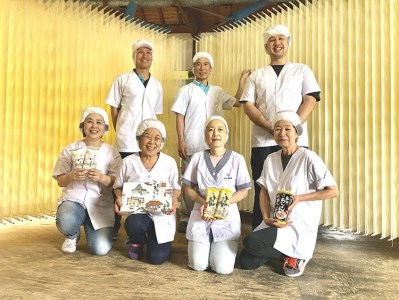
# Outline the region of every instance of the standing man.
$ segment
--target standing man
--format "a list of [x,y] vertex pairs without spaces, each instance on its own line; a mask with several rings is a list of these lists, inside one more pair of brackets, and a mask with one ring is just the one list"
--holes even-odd
[[[227,93],[220,87],[208,84],[208,79],[214,65],[212,56],[208,53],[204,52],[199,52],[193,56],[193,70],[195,78],[192,82],[180,88],[171,110],[176,113],[176,127],[178,139],[178,151],[182,161],[182,174],[183,174],[193,154],[208,148],[205,142],[204,137],[205,123],[208,118],[214,115],[223,116],[223,109],[231,109],[240,106],[239,100],[250,72],[249,70],[244,70],[241,75],[236,95],[232,96]],[[180,222],[178,228],[178,232],[185,233],[191,211],[195,202],[182,192],[181,198],[180,215]]]
[[[133,54],[132,56],[135,67],[132,71],[117,76],[112,85],[105,103],[111,106],[111,113],[113,126],[116,132],[116,146],[122,158],[139,151],[139,149],[135,134],[138,126],[143,119],[156,119],[156,114],[162,114],[163,110],[163,90],[160,82],[151,75],[150,70],[153,59],[153,47],[151,43],[145,40],[141,39],[135,42],[132,47]],[[120,224],[121,216],[115,213],[114,239],[116,239]]]
[[111,113],[113,125],[116,132],[116,146],[121,154],[122,158],[139,150],[135,134],[138,126],[143,119],[156,118],[156,114],[162,114],[163,110],[163,91],[160,82],[153,77],[150,73],[150,69],[153,59],[153,47],[151,43],[145,40],[140,39],[133,44],[133,59],[135,67],[132,71],[117,76],[112,85],[105,103],[111,106]]
[[[320,88],[311,69],[304,64],[288,62],[287,55],[291,41],[290,33],[287,27],[283,25],[276,25],[268,28],[264,34],[264,47],[266,52],[270,57],[270,64],[253,72],[249,78],[240,100],[244,105],[244,111],[253,123],[251,138],[251,164],[253,181],[255,181],[260,177],[262,170],[264,161],[268,155],[280,149],[280,147],[274,142],[271,120],[276,113],[285,110],[291,110],[297,112],[302,123],[303,129],[303,134],[299,137],[298,146],[308,147],[308,134],[306,122],[313,110],[317,101],[320,101]],[[255,190],[252,225],[253,229],[259,225],[263,220],[259,205],[259,194],[260,190],[259,185],[254,184]]]

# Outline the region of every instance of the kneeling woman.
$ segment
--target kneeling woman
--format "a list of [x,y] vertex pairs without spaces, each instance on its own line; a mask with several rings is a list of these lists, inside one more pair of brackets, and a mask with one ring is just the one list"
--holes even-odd
[[122,205],[122,191],[124,182],[137,182],[142,183],[155,181],[169,182],[173,191],[173,197],[172,209],[167,214],[135,213],[128,215],[125,221],[125,228],[131,244],[128,254],[131,259],[141,260],[143,256],[143,246],[147,243],[147,258],[150,263],[155,264],[161,264],[169,259],[172,241],[173,241],[176,229],[176,208],[180,191],[178,168],[176,162],[172,157],[160,152],[164,144],[166,137],[166,130],[162,122],[155,119],[148,119],[141,122],[137,129],[136,136],[141,151],[130,155],[123,159],[121,170],[115,181],[114,190],[117,197],[115,206],[115,210],[118,214]]
[[[220,274],[233,273],[239,238],[241,233],[241,222],[237,203],[246,197],[251,186],[251,181],[244,157],[237,153],[225,148],[229,131],[227,123],[223,117],[213,116],[208,119],[205,125],[205,140],[210,149],[194,154],[183,176],[183,190],[195,203],[189,219],[186,235],[188,241],[188,250],[189,266],[199,272],[209,268]],[[223,219],[214,218],[204,213],[211,204],[206,201],[208,191],[217,191],[218,189],[229,190],[232,194],[227,205],[227,216]]]
[[114,219],[114,202],[112,194],[112,186],[121,166],[121,157],[115,148],[101,140],[108,130],[109,124],[107,113],[99,107],[86,107],[83,112],[79,126],[84,138],[65,147],[57,160],[53,173],[53,177],[61,188],[63,186],[62,194],[58,201],[58,207],[56,215],[56,225],[60,232],[66,237],[61,250],[66,253],[72,253],[76,251],[77,243],[80,237],[80,228],[83,224],[88,244],[93,254],[98,255],[106,255],[112,247],[112,239]]
[[[264,264],[271,258],[284,258],[285,262],[283,269],[286,276],[295,277],[302,275],[306,265],[311,258],[315,247],[322,206],[322,200],[338,196],[338,189],[335,181],[324,163],[317,154],[307,149],[298,146],[296,142],[298,137],[302,132],[302,125],[299,117],[294,111],[285,111],[277,113],[272,119],[275,142],[280,146],[281,150],[271,154],[266,158],[260,178],[256,181],[261,187],[259,201],[264,221],[248,236],[244,240],[244,249],[240,256],[240,264],[243,269],[254,269]],[[281,210],[277,209],[286,201],[288,209]],[[289,221],[276,219],[282,215]],[[281,197],[278,195],[288,195],[292,202],[285,196]]]

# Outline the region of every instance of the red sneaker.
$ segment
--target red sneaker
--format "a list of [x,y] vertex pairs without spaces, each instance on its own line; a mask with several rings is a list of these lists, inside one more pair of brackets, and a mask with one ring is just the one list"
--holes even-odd
[[284,259],[284,264],[283,269],[286,276],[293,277],[297,277],[302,275],[304,271],[305,267],[309,260],[299,259],[286,256]]

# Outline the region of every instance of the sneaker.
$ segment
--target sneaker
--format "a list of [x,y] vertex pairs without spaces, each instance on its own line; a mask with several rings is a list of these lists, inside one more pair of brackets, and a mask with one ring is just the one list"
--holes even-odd
[[178,228],[178,232],[181,233],[186,233],[188,222],[186,221],[180,221]]
[[74,239],[66,238],[62,246],[62,251],[65,253],[72,253],[76,251],[77,243],[78,238],[72,238]]
[[299,259],[286,256],[284,260],[284,265],[283,267],[285,275],[291,277],[297,277],[302,275],[304,271],[305,267],[309,260]]
[[141,260],[143,256],[143,249],[141,244],[131,244],[130,249],[129,247],[128,253],[129,257],[134,260]]

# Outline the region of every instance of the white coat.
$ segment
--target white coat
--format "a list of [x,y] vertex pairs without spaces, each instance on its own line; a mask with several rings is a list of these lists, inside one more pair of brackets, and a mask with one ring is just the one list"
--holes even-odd
[[214,115],[223,116],[223,110],[231,110],[236,100],[234,97],[225,92],[222,88],[213,85],[209,85],[209,90],[207,94],[198,86],[192,82],[180,88],[171,109],[174,112],[185,116],[184,138],[187,145],[187,155],[191,155],[195,153],[209,148],[205,142],[204,135],[205,123],[208,118]]
[[[223,157],[215,167],[213,167],[208,149],[194,154],[184,174],[182,181],[183,183],[192,187],[197,187],[202,197],[206,199],[207,188],[225,188],[235,192],[242,189],[250,189],[251,185],[251,179],[249,175],[244,157],[238,153],[228,150]],[[199,203],[195,202],[194,207],[191,213],[188,224],[186,234],[186,239],[194,241],[203,242],[209,239],[210,230],[212,230],[214,242],[226,240],[238,240],[241,233],[241,222],[238,208],[236,203],[229,205],[228,214],[225,220],[218,220],[204,221],[201,216]]]
[[[303,96],[310,93],[320,91],[320,88],[310,68],[303,64],[287,62],[282,69],[278,77],[271,65],[255,70],[249,77],[247,81],[246,86],[241,97],[240,102],[251,102],[256,104],[256,106],[265,118],[270,121],[275,114],[280,111],[287,110],[297,111],[302,103]],[[267,147],[276,145],[273,135],[266,131],[258,125],[252,124],[251,143],[251,147]],[[303,133],[298,140],[298,145],[303,146],[308,146],[308,135],[306,121],[303,125]]]
[[[114,207],[114,199],[112,193],[112,187],[105,187],[100,183],[87,179],[83,181],[73,181],[67,186],[62,189],[62,193],[58,201],[58,206],[65,201],[71,201],[76,202],[86,209],[95,230],[105,227],[113,227],[115,214]],[[102,174],[117,176],[121,165],[121,158],[117,150],[112,146],[103,142],[98,151],[96,158],[96,169],[100,170]],[[62,151],[55,165],[52,175],[54,179],[60,175],[69,173],[75,166],[72,159],[71,152],[73,150],[87,147],[84,141],[82,140],[73,143],[65,147]]]
[[[126,157],[122,161],[122,166],[114,184],[114,189],[118,188],[123,189],[123,182],[135,182],[158,181],[169,181],[173,190],[180,190],[179,177],[176,161],[172,157],[160,152],[158,160],[152,169],[149,171],[145,168],[141,161],[139,153],[134,153]],[[158,243],[163,243],[173,241],[176,230],[176,218],[175,214],[171,215],[161,214],[163,215],[153,214],[149,213],[153,220]]]
[[141,121],[149,118],[156,119],[156,114],[162,114],[163,108],[163,91],[160,82],[151,76],[146,87],[142,83],[136,73],[133,71],[120,75],[114,80],[105,103],[116,108],[120,108],[117,120],[116,129],[116,147],[121,152],[136,152],[140,150],[136,139],[136,130]]
[[[331,174],[322,160],[317,154],[307,149],[301,147],[293,154],[284,171],[283,170],[281,160],[281,150],[271,154],[265,160],[261,176],[256,182],[260,185],[266,188],[270,197],[270,211],[272,215],[274,209],[276,196],[278,190],[286,190],[291,191],[294,195],[301,194],[306,194],[321,190],[328,186],[335,186],[337,185]],[[277,238],[273,248],[288,256],[300,259],[310,259],[313,254],[316,242],[318,229],[322,208],[322,201],[320,200],[299,202],[292,211],[289,218],[293,223],[286,227],[277,229]],[[269,227],[263,221],[255,230]]]

